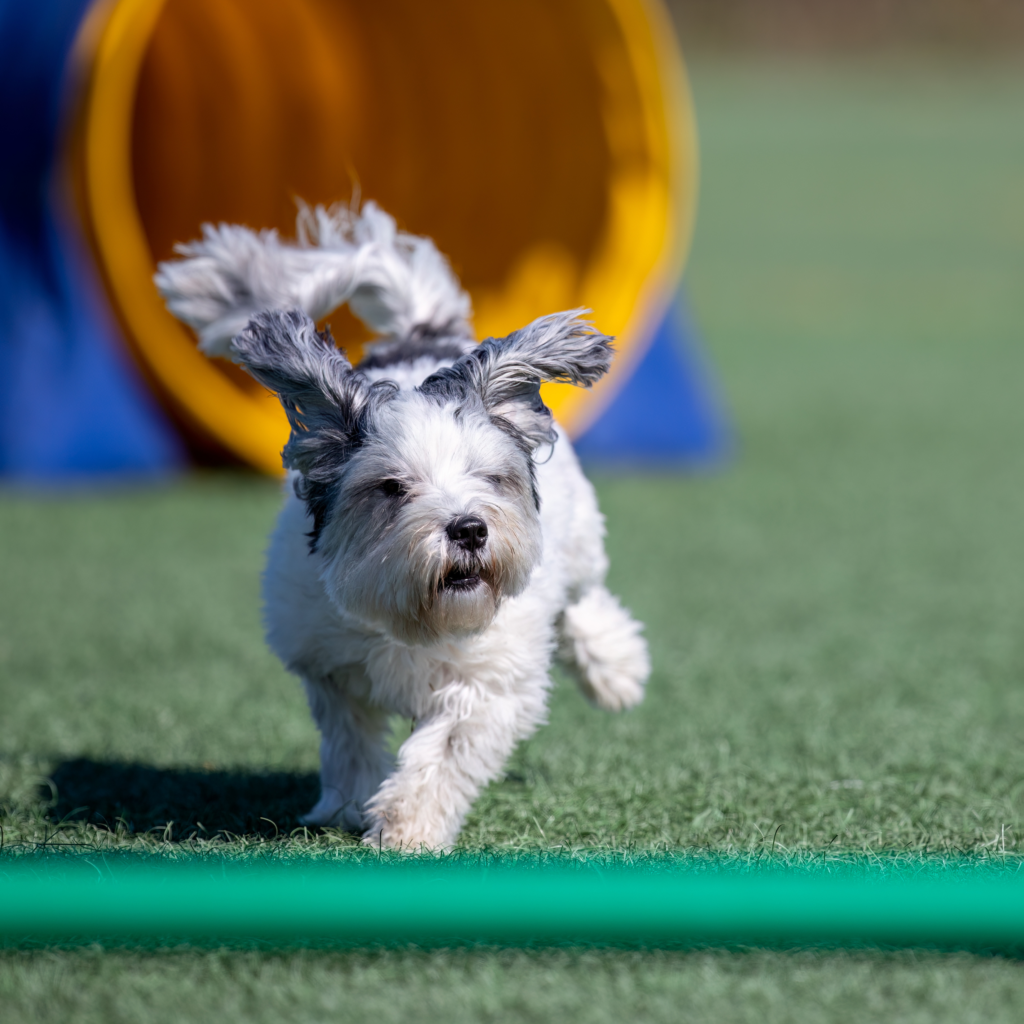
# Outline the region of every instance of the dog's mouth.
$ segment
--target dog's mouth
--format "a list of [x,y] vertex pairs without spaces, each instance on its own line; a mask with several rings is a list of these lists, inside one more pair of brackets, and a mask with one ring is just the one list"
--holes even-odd
[[468,591],[474,589],[481,583],[481,575],[476,571],[454,567],[441,579],[440,586],[441,591]]

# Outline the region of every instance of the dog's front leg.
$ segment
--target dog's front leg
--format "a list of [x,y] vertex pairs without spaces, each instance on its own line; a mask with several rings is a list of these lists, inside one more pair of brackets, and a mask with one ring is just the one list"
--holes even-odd
[[300,819],[303,824],[341,827],[361,832],[366,825],[365,807],[394,763],[384,746],[389,729],[389,720],[386,712],[369,704],[360,692],[364,687],[365,674],[359,665],[335,671],[330,677],[304,680],[311,711],[321,734],[321,796],[315,806]]
[[367,805],[369,822],[364,842],[412,851],[450,847],[456,840],[464,820],[481,788],[499,776],[516,743],[530,734],[544,719],[547,678],[527,687],[517,687],[514,692],[492,693],[467,683],[447,685],[436,702],[437,710],[418,722],[412,734],[399,750],[397,768]]

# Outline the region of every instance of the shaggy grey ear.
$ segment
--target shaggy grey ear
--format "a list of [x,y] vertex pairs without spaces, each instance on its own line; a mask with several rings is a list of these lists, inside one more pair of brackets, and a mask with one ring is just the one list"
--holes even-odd
[[354,374],[350,363],[331,341],[329,334],[319,334],[310,318],[297,309],[283,311],[267,311],[256,314],[230,344],[231,353],[255,379],[279,396],[292,428],[291,436],[282,453],[284,466],[298,470],[307,478],[316,479],[345,456],[356,440],[360,417],[369,389],[362,377]]
[[540,397],[541,382],[562,382],[589,387],[608,371],[613,354],[612,338],[596,332],[591,324],[581,318],[587,310],[573,310],[547,315],[501,339],[487,339],[448,368],[429,377],[420,387],[420,391],[442,397],[471,388],[478,392],[489,412],[513,423],[533,447],[556,440],[552,416]]
[[283,465],[302,474],[295,491],[305,501],[314,521],[311,545],[313,549],[328,518],[333,494],[332,487],[349,456],[362,443],[363,429],[368,411],[394,394],[396,387],[388,381],[369,385],[334,345],[329,333],[318,333],[312,320],[301,310],[267,311],[256,314],[244,330],[233,339],[230,346],[233,356],[256,380],[278,395],[293,430],[282,452]]

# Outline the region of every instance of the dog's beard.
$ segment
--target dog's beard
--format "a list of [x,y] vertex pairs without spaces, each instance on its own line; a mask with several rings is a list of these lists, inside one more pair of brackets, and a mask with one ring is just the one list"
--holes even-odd
[[496,614],[502,595],[498,587],[493,569],[487,560],[471,558],[455,558],[448,564],[442,566],[443,571],[434,589],[434,593],[417,625],[419,630],[426,630],[436,638],[446,636],[457,637],[471,635],[488,627]]
[[478,634],[491,624],[503,599],[517,595],[525,589],[540,553],[539,531],[534,524],[524,524],[510,535],[492,527],[486,549],[469,554],[449,544],[440,523],[424,538],[422,530],[410,540],[400,533],[356,556],[354,545],[347,545],[330,561],[323,578],[331,599],[349,616],[406,644],[421,645]]
[[431,644],[447,638],[461,638],[486,629],[493,620],[503,596],[493,566],[484,559],[445,559],[416,572],[407,564],[405,573],[372,573],[365,570],[348,574],[347,585],[337,591],[339,602],[348,614],[404,643],[415,645]]

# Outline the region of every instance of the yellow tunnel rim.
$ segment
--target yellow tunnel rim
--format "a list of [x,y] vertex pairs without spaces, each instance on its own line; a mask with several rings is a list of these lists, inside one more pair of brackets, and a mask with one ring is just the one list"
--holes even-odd
[[[93,8],[105,21],[95,41],[81,121],[81,171],[85,215],[111,297],[142,363],[189,419],[254,468],[280,476],[280,451],[288,437],[288,424],[276,400],[269,394],[247,393],[237,387],[202,355],[190,333],[166,310],[151,278],[155,269],[136,201],[131,158],[132,120],[137,82],[152,34],[167,0],[119,0],[105,5],[102,1]],[[664,152],[668,168],[663,214],[663,238],[628,314],[617,327],[619,355],[611,373],[589,394],[564,386],[546,387],[546,397],[571,435],[578,435],[600,414],[630,374],[670,304],[688,252],[696,202],[697,160],[696,130],[685,72],[668,15],[658,0],[605,0],[626,42],[646,118],[644,129],[655,148]],[[606,248],[591,271],[593,281],[615,272],[616,254]]]

